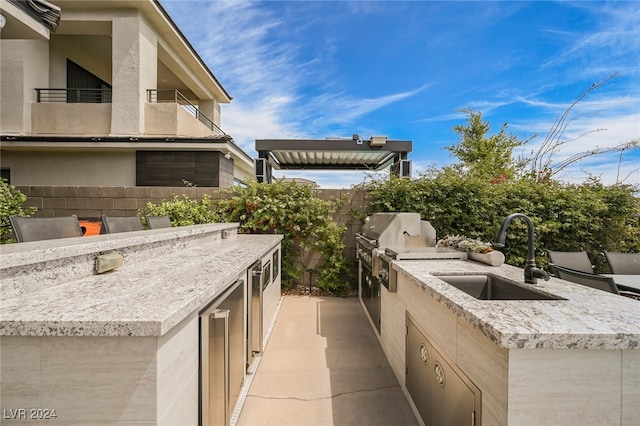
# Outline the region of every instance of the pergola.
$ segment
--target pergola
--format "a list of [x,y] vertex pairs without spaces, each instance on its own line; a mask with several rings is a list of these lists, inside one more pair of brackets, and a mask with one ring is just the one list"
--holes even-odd
[[364,139],[355,133],[351,138],[303,139],[266,139],[256,140],[255,145],[258,156],[256,160],[256,177],[259,182],[271,183],[273,169],[282,170],[360,170],[379,171],[390,166],[391,173],[400,176],[411,176],[411,165],[407,157],[412,148],[412,141],[389,140],[384,136],[373,136],[369,139]]

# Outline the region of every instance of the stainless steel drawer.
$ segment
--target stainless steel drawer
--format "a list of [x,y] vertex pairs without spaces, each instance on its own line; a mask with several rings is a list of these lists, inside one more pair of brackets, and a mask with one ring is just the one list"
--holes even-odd
[[427,426],[444,426],[479,425],[481,412],[481,392],[444,353],[435,346],[418,327],[409,313],[407,314],[406,361],[406,387],[422,419]]

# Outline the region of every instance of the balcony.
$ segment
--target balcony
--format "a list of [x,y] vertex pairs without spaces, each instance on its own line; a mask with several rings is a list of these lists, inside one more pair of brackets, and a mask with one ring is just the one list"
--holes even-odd
[[[32,135],[79,135],[83,136],[108,135],[112,133],[112,108],[127,108],[128,106],[112,102],[112,89],[80,89],[36,88],[36,101],[32,106]],[[180,92],[174,89],[154,90],[147,90],[147,101],[144,105],[144,124],[141,136],[165,136],[197,138],[209,138],[227,135],[210,118],[200,112],[199,108]]]
[[37,102],[40,103],[111,103],[112,99],[112,89],[70,89],[36,88]]
[[147,103],[145,107],[145,124],[146,134],[161,135],[171,135],[193,137],[225,136],[226,134],[208,117],[200,112],[199,108],[186,98],[180,91],[172,89],[147,90]]
[[32,104],[31,133],[35,135],[107,135],[111,133],[112,89],[84,89],[36,88],[36,102]]

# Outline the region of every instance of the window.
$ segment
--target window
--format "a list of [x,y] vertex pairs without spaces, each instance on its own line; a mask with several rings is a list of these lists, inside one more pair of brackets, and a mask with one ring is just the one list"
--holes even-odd
[[111,94],[112,86],[102,80],[82,67],[72,61],[67,59],[67,103],[111,103]]

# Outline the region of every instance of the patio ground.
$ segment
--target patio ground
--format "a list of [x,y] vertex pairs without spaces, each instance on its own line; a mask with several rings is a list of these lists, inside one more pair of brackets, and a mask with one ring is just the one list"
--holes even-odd
[[244,406],[236,421],[237,426],[334,425],[418,425],[417,421],[400,387],[357,298],[346,298],[299,296],[284,296],[278,317],[245,398]]

